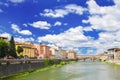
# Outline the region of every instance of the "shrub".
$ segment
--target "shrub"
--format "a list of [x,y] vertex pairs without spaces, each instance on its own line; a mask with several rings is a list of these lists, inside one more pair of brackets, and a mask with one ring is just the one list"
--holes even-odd
[[24,56],[22,55],[20,55],[20,58],[24,58]]
[[7,66],[11,64],[10,63],[8,60],[6,63]]
[[65,65],[67,63],[63,61],[60,62],[61,65]]
[[80,59],[76,58],[76,62],[77,61]]
[[28,61],[28,64],[31,64],[31,61]]
[[21,61],[20,63],[22,66],[23,62],[23,61]]
[[0,61],[0,67],[2,65],[2,61]]
[[54,65],[55,64],[55,60],[51,59],[50,61],[49,59],[49,65]]
[[60,64],[62,60],[60,58],[58,61],[58,64]]
[[49,65],[49,61],[50,60],[46,59],[44,61],[45,66],[48,66]]

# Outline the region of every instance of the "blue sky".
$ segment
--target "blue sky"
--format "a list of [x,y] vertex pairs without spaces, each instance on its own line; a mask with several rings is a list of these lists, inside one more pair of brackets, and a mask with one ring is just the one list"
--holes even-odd
[[104,52],[106,49],[114,47],[119,47],[120,43],[119,35],[120,31],[120,9],[120,1],[118,0],[0,0],[0,35],[3,36],[7,36],[8,38],[12,35],[14,36],[15,40],[15,41],[22,42],[27,41],[37,43],[45,43],[49,45],[50,46],[54,44],[56,44],[61,47],[68,50],[69,49],[73,49],[79,54],[89,54],[87,55],[94,54],[98,54]]

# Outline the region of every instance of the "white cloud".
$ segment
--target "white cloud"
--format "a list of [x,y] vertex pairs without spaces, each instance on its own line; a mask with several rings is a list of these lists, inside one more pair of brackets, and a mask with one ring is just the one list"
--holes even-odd
[[11,28],[15,31],[19,32],[20,30],[19,26],[15,24],[11,24]]
[[61,26],[62,24],[62,23],[58,21],[54,23],[54,26]]
[[31,23],[33,24],[28,24],[35,28],[45,29],[49,29],[51,26],[51,24],[46,21],[39,21],[35,22]]
[[45,8],[44,13],[40,13],[41,16],[43,16],[55,18],[61,17],[62,18],[69,13],[65,10],[61,9],[51,10],[53,9],[46,9]]
[[120,34],[119,36],[120,32],[120,29],[119,31],[113,32],[103,32],[99,33],[99,39],[94,41],[94,43],[93,41],[94,45],[97,45],[95,47],[97,48],[97,52],[99,52],[100,53],[105,51],[110,48],[116,47],[120,47],[120,38],[119,40]]
[[90,38],[87,38],[87,37],[83,35],[82,27],[80,26],[79,26],[75,28],[70,28],[70,29],[64,32],[57,35],[53,34],[53,35],[48,34],[48,35],[42,37],[38,37],[38,40],[39,42],[44,41],[57,44],[58,45],[64,47],[69,47],[67,46],[71,47],[69,46],[73,47],[76,46],[80,46],[80,42],[85,42]]
[[80,7],[82,6],[79,6],[75,4],[70,4],[66,6],[65,5],[65,9],[70,13],[74,13],[80,15],[84,14],[82,13],[87,9]]
[[90,27],[84,27],[83,30],[86,31],[92,31],[94,30]]
[[9,0],[10,2],[15,3],[21,3],[25,1],[26,0]]
[[109,48],[118,47],[120,47],[120,38],[119,40],[120,34],[119,36],[120,32],[120,21],[119,23],[120,19],[120,12],[119,8],[120,8],[119,4],[120,4],[119,0],[113,0],[115,1],[115,5],[111,6],[100,6],[94,1],[96,0],[91,0],[87,1],[88,6],[88,10],[90,14],[89,18],[87,19],[89,20],[82,20],[83,23],[89,23],[92,25],[89,27],[83,28],[83,30],[90,31],[88,30],[94,29],[98,30],[102,30],[105,31],[98,34],[99,38],[96,40],[90,39],[88,42],[80,44],[83,46],[86,46],[93,47],[97,49],[97,53],[101,53],[105,51]]
[[[87,54],[91,54],[96,52],[97,53],[102,53],[108,49],[111,48],[116,47],[120,47],[120,9],[120,2],[119,0],[115,0],[115,5],[111,6],[100,6],[94,1],[96,0],[89,0],[88,2],[87,0],[88,8],[88,12],[90,13],[90,17],[89,15],[88,20],[82,20],[83,23],[88,23],[91,25],[87,27],[83,27],[79,26],[75,28],[72,28],[64,32],[57,35],[49,35],[51,34],[41,37],[38,38],[39,41],[46,41],[51,43],[55,43],[60,46],[65,47],[75,47],[72,49],[82,47],[89,47],[94,49],[88,49]],[[95,40],[89,36],[85,36],[83,32],[84,31],[93,31],[93,29],[97,30],[101,30],[104,32],[100,32],[98,35],[98,39],[95,39]],[[71,8],[69,5],[69,9],[67,8],[62,10],[67,10],[67,14],[72,13],[79,14],[79,15],[83,13],[77,13],[80,11],[74,8],[77,8],[72,6]],[[80,53],[82,52],[77,49],[74,49]],[[56,16],[59,17],[64,17],[65,15],[61,15],[63,16]],[[47,16],[50,17],[54,17],[52,16]],[[53,12],[57,9],[51,11],[53,11]]]
[[120,30],[120,25],[119,27],[120,23],[119,20],[120,22],[120,12],[118,4],[120,3],[120,2],[117,2],[118,0],[116,0],[114,1],[118,3],[115,4],[117,5],[111,6],[106,6],[102,7],[104,6],[99,6],[94,0],[90,0],[86,3],[88,4],[89,11],[92,16],[91,17],[90,15],[88,20],[83,20],[84,24],[86,22],[87,24],[87,22],[91,24],[93,26],[90,26],[94,29],[98,30],[113,31]]
[[0,9],[0,13],[4,12],[2,11],[4,10]]
[[20,34],[25,35],[33,35],[31,34],[33,33],[28,30],[20,30],[19,26],[15,24],[11,24],[11,27],[12,29]]
[[82,20],[82,23],[88,23],[90,22],[86,20]]
[[18,33],[25,35],[32,35],[32,33],[28,30],[22,30]]
[[40,13],[41,16],[49,17],[56,18],[60,17],[63,18],[64,16],[69,14],[70,13],[79,14],[77,15],[82,15],[83,13],[86,9],[81,7],[82,6],[79,6],[75,4],[68,4],[70,5],[66,5],[64,8],[52,10],[53,9],[46,9],[45,8],[44,13]]
[[[102,50],[100,51],[104,51],[106,48],[101,50],[101,46],[102,48],[103,46],[100,42],[100,40],[95,40],[89,36],[85,36],[83,32],[83,31],[86,29],[80,26],[77,27],[68,29],[68,30],[62,33],[55,35],[57,34],[50,35],[52,34],[45,35],[47,36],[38,37],[38,41],[41,42],[43,41],[48,42],[51,44],[54,43],[52,44],[57,44],[58,46],[67,48],[68,50],[70,48],[75,49],[76,52],[80,54],[82,54],[82,52],[78,49],[81,47],[88,47],[98,49],[97,52],[101,53],[98,51]],[[93,51],[95,55],[96,50],[95,52],[95,50],[91,50],[91,51],[91,55]],[[86,52],[90,52],[88,48],[88,51]]]
[[24,23],[23,26],[28,27],[28,25]]
[[[25,38],[24,38],[20,36],[18,37],[14,37],[14,40],[17,42],[24,42],[29,41],[30,42],[34,42],[34,38],[33,37]],[[1,33],[0,36],[5,37],[9,38],[7,39],[10,40],[12,35],[10,33],[4,32],[5,33]]]
[[9,38],[7,39],[10,40],[11,36],[12,35],[6,32],[2,33],[1,32],[0,36],[5,37]]
[[30,37],[31,38],[24,38],[20,37],[16,37],[14,38],[16,42],[28,42],[26,41],[30,42],[34,42],[34,38]]

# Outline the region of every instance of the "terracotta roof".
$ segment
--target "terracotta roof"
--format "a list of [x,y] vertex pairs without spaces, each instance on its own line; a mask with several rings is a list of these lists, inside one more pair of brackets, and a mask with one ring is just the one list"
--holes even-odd
[[116,51],[120,51],[120,48],[116,48],[115,52]]
[[120,48],[110,48],[112,49],[108,49],[108,51],[115,50],[116,51],[120,51]]
[[0,38],[7,39],[9,38],[0,36]]

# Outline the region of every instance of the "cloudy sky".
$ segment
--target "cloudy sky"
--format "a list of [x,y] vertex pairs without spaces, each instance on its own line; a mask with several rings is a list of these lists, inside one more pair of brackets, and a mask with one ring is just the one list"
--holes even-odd
[[119,47],[120,45],[120,1],[118,0],[0,0],[0,35],[3,36],[7,36],[9,39],[11,35],[13,35],[16,41],[21,42],[27,41],[37,43],[45,43],[49,45],[55,44],[65,49],[73,49],[79,54],[98,54],[103,52],[109,48],[115,47]]

